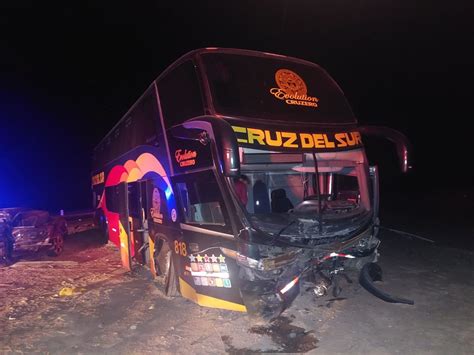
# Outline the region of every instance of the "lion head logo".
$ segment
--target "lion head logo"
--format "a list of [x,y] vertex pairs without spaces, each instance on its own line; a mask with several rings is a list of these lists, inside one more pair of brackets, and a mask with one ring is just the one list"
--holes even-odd
[[307,95],[307,88],[305,83],[299,75],[292,71],[288,69],[279,69],[275,74],[275,80],[280,89],[284,91],[287,94],[294,95],[298,94],[299,95]]
[[155,187],[153,190],[152,195],[152,208],[150,209],[150,213],[152,217],[154,222],[162,224],[163,222],[163,215],[161,212],[161,198],[159,189]]

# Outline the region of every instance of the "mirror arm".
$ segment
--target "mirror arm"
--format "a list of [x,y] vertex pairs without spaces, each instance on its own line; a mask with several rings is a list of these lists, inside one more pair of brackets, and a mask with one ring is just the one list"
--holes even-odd
[[240,162],[238,146],[236,137],[231,125],[222,119],[215,117],[199,117],[183,123],[184,128],[198,128],[206,131],[210,139],[214,140],[216,145],[222,170],[225,176],[234,177],[240,175]]

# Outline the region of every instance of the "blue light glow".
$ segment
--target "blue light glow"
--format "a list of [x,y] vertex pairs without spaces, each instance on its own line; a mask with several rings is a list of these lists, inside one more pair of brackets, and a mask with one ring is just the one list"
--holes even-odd
[[167,200],[169,200],[173,193],[171,188],[172,187],[168,186],[167,187],[165,190],[165,195]]

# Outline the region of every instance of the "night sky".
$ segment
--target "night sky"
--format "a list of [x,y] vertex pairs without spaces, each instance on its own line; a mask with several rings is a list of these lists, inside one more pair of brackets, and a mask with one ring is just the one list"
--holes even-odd
[[179,56],[195,48],[211,46],[253,49],[298,57],[317,63],[327,70],[342,88],[360,122],[390,126],[404,132],[414,144],[415,168],[410,176],[400,176],[393,168],[396,163],[390,144],[380,143],[371,156],[381,160],[382,188],[391,192],[446,189],[473,189],[472,155],[473,83],[474,6],[472,1],[437,3],[433,1],[261,1],[142,1],[138,2],[100,1],[57,2],[2,1],[0,8],[0,207],[22,205],[55,210],[62,208],[68,210],[89,208],[91,204],[90,181],[90,161],[92,148],[121,117],[152,81]]

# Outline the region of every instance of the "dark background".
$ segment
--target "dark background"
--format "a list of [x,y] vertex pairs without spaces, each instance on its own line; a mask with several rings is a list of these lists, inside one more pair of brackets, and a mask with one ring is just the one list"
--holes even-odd
[[381,165],[382,194],[390,201],[402,196],[408,199],[441,193],[466,198],[473,185],[472,131],[473,71],[473,6],[471,1],[437,3],[433,1],[254,1],[219,1],[170,2],[158,1],[125,2],[115,1],[81,1],[72,5],[67,2],[23,1],[1,1],[0,15],[0,206],[24,205],[53,210],[72,210],[89,208],[91,204],[89,165],[92,148],[120,118],[158,74],[181,55],[192,49],[210,46],[231,47],[258,50],[294,56],[318,63],[330,73],[343,89],[360,122],[390,126],[404,132],[414,144],[415,168],[407,177],[398,173],[394,151],[388,142],[368,141],[370,156]]

